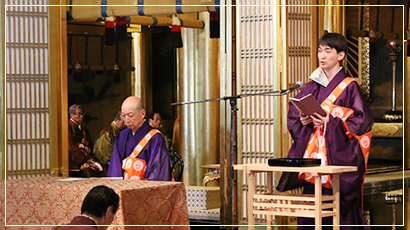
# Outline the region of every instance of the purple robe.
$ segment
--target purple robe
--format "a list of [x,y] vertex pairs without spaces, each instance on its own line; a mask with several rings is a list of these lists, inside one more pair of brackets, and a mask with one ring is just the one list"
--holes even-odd
[[[155,134],[150,140],[138,156],[137,158],[145,160],[146,164],[145,179],[159,181],[171,181],[171,172],[168,152],[161,134]],[[130,155],[135,147],[149,131],[153,129],[146,120],[136,132],[134,136],[131,130],[127,128],[120,132],[115,139],[113,150],[107,174],[108,177],[123,177],[122,161]]]
[[[358,172],[341,173],[340,178],[341,220],[340,225],[367,225],[361,211],[362,199],[361,191],[362,187],[363,175],[365,172],[365,166],[364,157],[359,143],[357,139],[353,137],[349,139],[346,134],[346,130],[344,126],[343,122],[340,118],[329,115],[329,124],[328,124],[325,138],[327,153],[328,165],[353,166],[358,166]],[[333,104],[353,109],[354,113],[353,117],[346,120],[350,132],[360,136],[370,131],[374,122],[370,109],[365,103],[359,87],[356,82],[352,82],[342,93]],[[299,112],[296,107],[289,103],[288,121],[287,125],[294,142],[291,147],[288,154],[288,158],[302,158],[306,149],[313,127],[313,123],[303,126],[300,121]],[[329,83],[327,87],[322,86],[314,81],[310,81],[295,98],[302,98],[308,94],[312,94],[320,104],[324,101],[337,85],[347,77],[348,77],[342,68]],[[313,218],[298,218],[298,224],[303,225],[314,224]],[[304,193],[314,193],[314,185],[304,181]],[[369,229],[367,226],[345,227],[341,226],[341,229]],[[331,190],[323,187],[323,194],[331,194]],[[324,218],[323,224],[331,224],[332,220]],[[311,229],[312,227],[303,226],[299,229]]]

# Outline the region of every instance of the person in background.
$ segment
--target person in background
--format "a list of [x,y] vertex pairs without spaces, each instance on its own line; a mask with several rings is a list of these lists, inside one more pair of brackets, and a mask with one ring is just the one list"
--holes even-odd
[[114,221],[115,214],[118,209],[120,199],[113,189],[103,185],[94,187],[90,190],[84,199],[82,204],[81,211],[81,215],[74,217],[72,221],[66,226],[58,226],[52,229],[54,230],[103,230],[107,229],[109,225]]
[[[155,113],[151,113],[148,118],[149,124],[152,127],[156,129],[161,129],[162,127],[162,120],[161,116],[159,112],[153,112]],[[170,136],[168,132],[167,134],[163,135],[164,140],[167,148],[169,149],[171,144],[171,139],[172,135]]]
[[112,153],[114,144],[115,137],[126,127],[123,122],[121,118],[121,113],[122,112],[118,111],[115,116],[114,119],[109,126],[105,127],[100,133],[100,137],[99,138],[96,142],[94,149],[94,153],[99,160],[99,161],[103,168],[103,176],[106,176]]
[[157,112],[153,112],[155,113],[151,113],[148,118],[149,120],[149,125],[154,128],[158,129],[162,128],[162,124],[161,123],[162,119],[159,113]]
[[[358,83],[349,77],[340,63],[345,58],[348,47],[346,39],[343,35],[336,33],[328,33],[318,40],[318,51],[317,55],[319,66],[310,76],[310,81],[295,98],[301,98],[311,93],[326,112],[326,116],[322,116],[315,112],[313,116],[307,116],[299,112],[293,104],[289,103],[288,121],[287,123],[293,142],[288,154],[288,158],[306,158],[321,159],[322,165],[357,166],[358,171],[340,174],[340,221],[341,229],[369,229],[362,213],[362,203],[363,197],[362,188],[367,166],[367,162],[371,138],[371,131],[374,120],[370,110],[365,101]],[[314,177],[308,173],[301,173],[294,180],[302,180],[304,189],[303,194],[314,194]],[[325,174],[322,178],[322,190],[324,195],[332,195],[332,177]],[[298,229],[313,229],[315,223],[313,218],[302,218],[298,217]],[[324,225],[332,225],[332,217],[322,219]],[[285,181],[281,179],[278,188]],[[354,225],[355,227],[345,227]]]
[[73,104],[69,109],[69,113],[70,117],[68,128],[69,134],[69,168],[70,170],[69,175],[73,177],[86,177],[86,176],[83,170],[89,168],[96,171],[102,171],[102,167],[98,163],[94,161],[92,152],[94,144],[92,139],[86,127],[82,124],[85,114],[82,105],[77,104]]
[[[128,179],[137,180],[141,179],[161,181],[171,181],[171,175],[169,158],[167,148],[160,132],[150,126],[145,118],[146,112],[139,97],[131,96],[124,100],[121,108],[122,118],[127,128],[122,131],[115,139],[113,151],[108,171],[107,176],[112,177],[120,177],[124,176],[124,179]],[[130,170],[134,165],[137,166],[134,176],[129,175]],[[125,171],[123,174],[123,168]]]

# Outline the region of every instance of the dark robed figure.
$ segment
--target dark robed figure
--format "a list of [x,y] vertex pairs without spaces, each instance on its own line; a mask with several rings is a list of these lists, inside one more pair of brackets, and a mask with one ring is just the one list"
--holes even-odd
[[69,167],[70,171],[69,175],[73,177],[87,177],[86,173],[83,170],[87,168],[97,171],[101,170],[94,161],[93,157],[94,157],[92,150],[93,148],[93,141],[86,127],[82,124],[85,113],[84,113],[82,105],[77,104],[73,104],[69,109],[70,120],[68,125],[69,147]]
[[[366,226],[351,226],[355,225],[367,225],[362,213],[362,184],[365,176],[368,153],[370,146],[370,138],[373,119],[371,112],[364,100],[359,87],[357,83],[349,78],[339,63],[345,56],[347,45],[345,38],[341,34],[330,33],[323,36],[318,43],[318,58],[320,66],[310,75],[310,81],[295,98],[301,98],[309,94],[313,95],[322,106],[328,101],[331,105],[332,110],[325,109],[327,114],[325,118],[316,113],[314,116],[306,116],[298,111],[296,107],[289,103],[288,128],[294,142],[289,150],[288,157],[293,158],[313,158],[322,159],[322,165],[358,166],[358,172],[344,173],[340,175],[340,191],[341,205],[340,224],[350,226],[341,226],[341,229],[370,229]],[[311,183],[311,175],[300,173],[298,179],[303,181],[304,189],[303,194],[313,194],[315,185]],[[305,225],[314,225],[314,218],[298,218],[298,229],[314,229],[314,226],[302,226]],[[322,178],[323,194],[332,195],[331,178]],[[332,225],[332,218],[323,218],[323,225]],[[333,95],[336,90],[341,92],[337,97]]]
[[103,185],[99,185],[91,189],[86,196],[83,201],[81,208],[81,215],[74,217],[70,223],[66,226],[63,225],[55,227],[51,230],[106,230],[113,221],[119,206],[119,201],[120,199],[113,189]]
[[95,146],[94,147],[94,154],[98,157],[99,161],[102,166],[104,170],[104,175],[106,175],[108,170],[108,168],[113,150],[114,142],[116,137],[125,127],[124,123],[121,118],[121,112],[117,112],[117,113],[114,118],[110,125],[106,127],[100,132],[100,136],[96,142]]

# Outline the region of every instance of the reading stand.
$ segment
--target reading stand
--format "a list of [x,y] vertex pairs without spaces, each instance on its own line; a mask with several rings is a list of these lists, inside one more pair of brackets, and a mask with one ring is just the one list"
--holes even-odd
[[[357,171],[357,166],[325,166],[303,167],[294,167],[276,166],[272,167],[266,164],[239,164],[234,166],[234,170],[243,170],[246,174],[248,184],[247,205],[249,229],[254,230],[255,225],[254,214],[262,214],[267,216],[267,229],[272,229],[273,220],[272,215],[285,216],[310,217],[315,218],[315,230],[322,230],[322,218],[332,216],[333,218],[333,230],[339,230],[340,228],[340,214],[339,173]],[[301,194],[279,193],[273,193],[273,172],[310,172],[315,178],[315,194]],[[263,194],[255,194],[255,184],[254,173],[267,172],[267,188],[268,192]],[[333,175],[333,195],[322,195],[322,190],[321,175]],[[323,203],[323,201],[330,201],[330,203]],[[323,209],[333,209],[329,211]]]
[[[234,172],[233,163],[233,128],[234,114],[236,109],[237,99],[244,97],[255,96],[266,96],[271,94],[271,96],[279,96],[284,95],[291,92],[297,88],[301,87],[304,83],[298,82],[297,84],[287,90],[267,91],[259,93],[249,94],[243,94],[232,96],[228,96],[217,98],[201,100],[194,101],[182,102],[170,103],[174,106],[178,105],[182,105],[215,101],[229,101],[231,109],[230,116],[230,149],[229,170],[228,175],[227,181],[228,179],[227,187],[229,187],[228,191],[228,199],[226,212],[228,217],[228,224],[231,225],[229,229],[233,229],[234,220],[233,213],[233,183],[234,185],[233,178],[234,177],[233,170]],[[225,194],[222,194],[223,190],[221,190],[221,197],[225,197]]]

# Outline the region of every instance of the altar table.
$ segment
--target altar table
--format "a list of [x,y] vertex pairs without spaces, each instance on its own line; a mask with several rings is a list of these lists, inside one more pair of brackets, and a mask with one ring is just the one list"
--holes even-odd
[[[113,189],[120,197],[120,205],[110,229],[190,229],[187,208],[185,187],[183,183],[177,182],[141,181],[118,180],[84,178],[42,177],[17,179],[2,181],[0,185],[0,222],[3,226],[6,217],[7,225],[27,225],[24,227],[6,227],[10,229],[46,229],[50,230],[53,226],[69,223],[73,218],[81,213],[81,208],[82,202],[87,193],[94,187],[98,185],[105,185]],[[161,226],[128,226],[126,225],[163,225]],[[4,194],[6,185],[6,196]]]
[[[278,166],[272,167],[267,164],[240,164],[234,166],[234,170],[242,170],[246,173],[248,186],[247,203],[249,229],[254,229],[255,222],[253,214],[262,214],[267,215],[268,224],[267,229],[271,229],[272,222],[272,215],[285,216],[315,217],[315,230],[321,230],[322,217],[332,216],[334,225],[340,225],[340,206],[339,173],[357,171],[357,166],[326,166],[304,167],[290,167]],[[273,193],[273,172],[310,172],[315,178],[315,195],[304,194]],[[267,172],[267,187],[268,193],[262,194],[255,194],[254,173]],[[321,175],[333,175],[333,195],[322,195]],[[339,229],[339,226],[334,226],[333,229]],[[322,201],[330,201],[330,203],[326,203]]]

